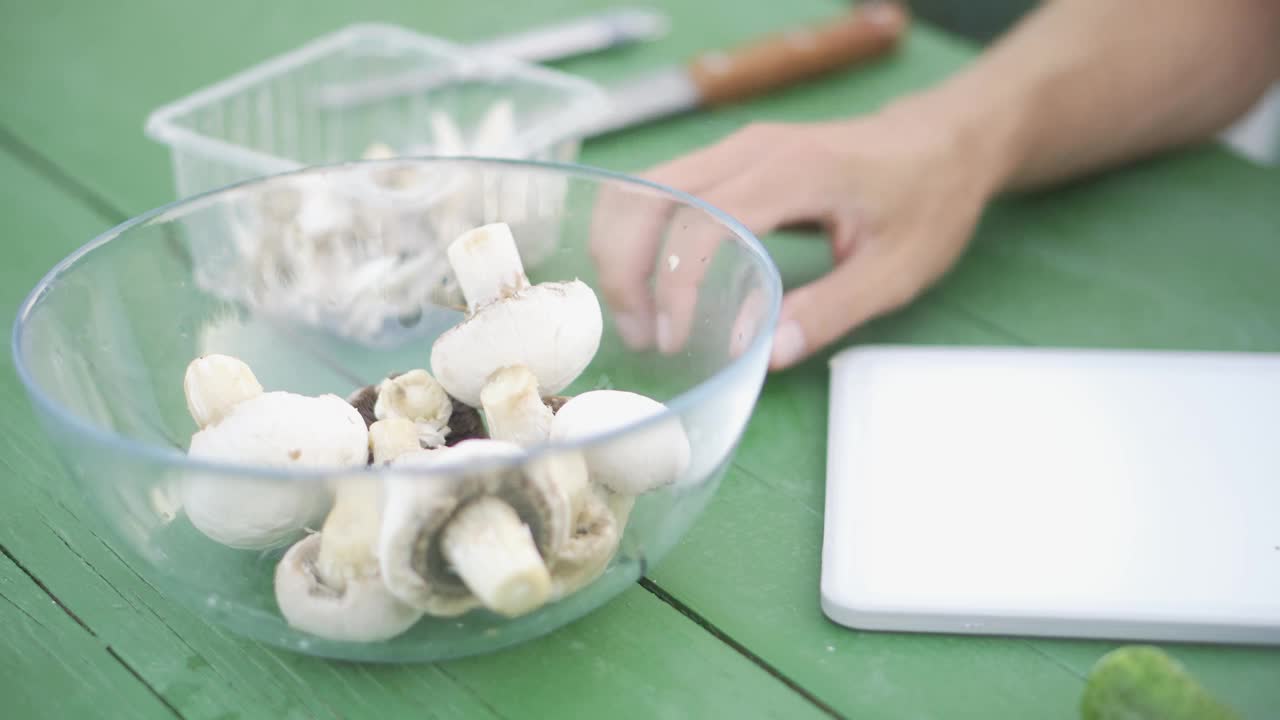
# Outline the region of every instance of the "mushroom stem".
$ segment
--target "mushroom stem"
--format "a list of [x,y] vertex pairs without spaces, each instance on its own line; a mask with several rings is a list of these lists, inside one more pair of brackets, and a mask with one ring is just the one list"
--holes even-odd
[[212,354],[197,358],[189,364],[184,374],[183,387],[189,412],[201,429],[217,423],[228,414],[238,403],[262,395],[264,390],[247,364],[236,358],[224,355]]
[[510,505],[493,496],[485,496],[469,502],[457,512],[442,534],[442,552],[457,574],[484,605],[495,612],[510,617],[522,615],[544,604],[550,595],[551,585],[549,574],[530,531]]
[[405,454],[422,450],[418,432],[418,426],[412,421],[406,418],[392,418],[374,422],[369,428],[369,441],[372,463],[376,465],[386,464]]
[[541,398],[536,376],[524,365],[501,368],[492,375],[481,392],[481,402],[488,424],[490,436],[495,439],[508,441],[527,448],[547,442],[554,414]]
[[366,480],[355,480],[339,485],[334,506],[327,516],[322,527],[316,566],[317,575],[325,585],[341,591],[351,579],[377,574],[378,566],[374,554],[380,523],[380,493],[377,484]]
[[[325,585],[340,590],[356,577],[368,577],[378,574],[376,550],[381,524],[382,492],[378,481],[366,478],[348,478],[336,488],[334,504],[323,524],[316,562],[316,574]],[[374,422],[369,431],[371,453],[376,463],[389,462],[400,455],[419,450],[416,425],[405,417]]]
[[448,423],[453,412],[452,402],[446,392],[428,372],[422,369],[416,369],[402,374],[384,379],[379,385],[373,408],[375,419],[408,418],[417,424],[420,440],[425,447],[438,447],[444,445],[449,431]]
[[448,246],[447,254],[467,304],[469,314],[497,299],[511,295],[528,286],[529,280],[525,274],[516,243],[509,227],[504,223],[494,223],[469,230]]

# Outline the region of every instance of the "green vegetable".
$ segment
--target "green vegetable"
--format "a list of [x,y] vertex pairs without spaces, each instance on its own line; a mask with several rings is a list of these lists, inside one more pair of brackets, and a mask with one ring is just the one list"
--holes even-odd
[[1211,696],[1186,670],[1181,664],[1158,648],[1147,646],[1126,646],[1107,653],[1095,664],[1088,677],[1081,705],[1081,717],[1085,720],[1238,720],[1238,714]]

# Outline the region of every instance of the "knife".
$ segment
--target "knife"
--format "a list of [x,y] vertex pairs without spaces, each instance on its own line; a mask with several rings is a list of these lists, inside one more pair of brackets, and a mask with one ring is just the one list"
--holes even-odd
[[[530,29],[472,45],[470,49],[482,56],[488,55],[508,57],[532,63],[551,61],[598,52],[630,44],[657,39],[666,33],[670,24],[669,18],[660,11],[642,7],[622,7]],[[340,108],[363,105],[401,96],[424,92],[436,86],[451,81],[452,73],[449,69],[431,68],[396,75],[358,84],[328,84],[315,91],[315,103],[321,107]]]
[[820,25],[779,32],[730,50],[704,52],[687,63],[649,73],[627,80],[609,91],[610,109],[582,132],[585,137],[598,136],[687,111],[738,102],[840,69],[875,59],[895,48],[910,22],[909,14],[901,4],[871,1]]

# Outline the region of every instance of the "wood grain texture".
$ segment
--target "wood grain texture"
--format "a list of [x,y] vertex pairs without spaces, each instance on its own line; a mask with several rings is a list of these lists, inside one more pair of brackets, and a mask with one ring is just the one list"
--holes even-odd
[[4,695],[3,708],[6,717],[40,719],[93,716],[105,707],[128,710],[129,717],[143,719],[172,719],[175,713],[162,700],[153,694],[113,652],[55,602],[27,573],[6,556],[0,554],[0,691]]
[[[1097,183],[1008,202],[988,214],[972,252],[940,287],[908,310],[857,333],[848,342],[1093,344],[1274,349],[1277,343],[1273,269],[1280,260],[1277,178],[1211,148],[1140,166]],[[817,593],[826,421],[826,371],[821,358],[770,380],[721,493],[692,532],[650,576],[678,601],[838,711],[860,717],[1071,717],[1086,668],[1113,644],[854,633],[823,619]],[[125,640],[132,636],[140,673],[191,717],[215,717],[219,709],[281,717],[406,711],[427,705],[449,712],[520,717],[565,696],[537,683],[554,672],[591,670],[599,683],[581,708],[678,716],[726,697],[746,716],[810,709],[751,693],[775,681],[710,648],[654,656],[664,641],[634,629],[673,622],[637,590],[564,632],[508,653],[430,668],[383,669],[322,663],[265,651],[204,625],[141,583],[68,509],[33,494],[14,519],[55,592]],[[102,200],[131,214],[171,199],[166,154],[140,134],[147,110],[351,20],[379,19],[461,39],[479,38],[606,4],[568,0],[493,9],[484,1],[458,6],[386,0],[361,5],[229,2],[212,5],[147,1],[96,11],[56,4],[25,8],[17,20],[0,27],[0,88],[6,92],[0,123]],[[679,118],[588,143],[583,161],[625,171],[646,167],[708,142],[747,122],[830,118],[873,109],[891,97],[934,82],[967,61],[968,46],[918,27],[895,57],[857,73],[840,74],[751,103]],[[839,12],[844,4],[823,0],[759,4],[663,1],[675,20],[671,36],[658,43],[567,63],[565,67],[602,81]],[[1255,718],[1280,706],[1280,687],[1262,680],[1280,675],[1280,653],[1266,650],[1173,647],[1207,685]],[[829,260],[819,238],[791,232],[766,239],[790,286],[815,277]],[[45,489],[60,478],[32,431],[10,432],[18,418],[0,414],[0,426],[14,441],[0,455],[17,457],[5,471]],[[35,218],[68,227],[72,203],[62,197],[35,208]],[[29,276],[53,261],[33,254],[16,265]],[[698,642],[673,625],[672,641]],[[632,643],[651,649],[628,660]]]

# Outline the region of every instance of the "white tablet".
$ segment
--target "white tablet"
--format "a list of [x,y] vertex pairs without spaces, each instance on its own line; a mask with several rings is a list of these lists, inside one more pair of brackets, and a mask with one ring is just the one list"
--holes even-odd
[[1106,638],[1110,639],[1280,644],[1280,355],[1066,350],[857,347],[833,357],[821,591],[823,609],[835,622],[861,629]]

